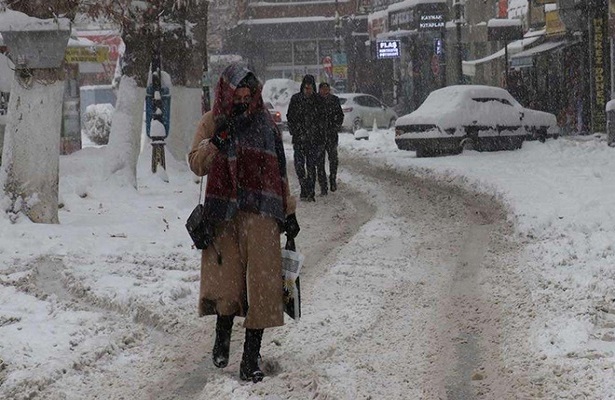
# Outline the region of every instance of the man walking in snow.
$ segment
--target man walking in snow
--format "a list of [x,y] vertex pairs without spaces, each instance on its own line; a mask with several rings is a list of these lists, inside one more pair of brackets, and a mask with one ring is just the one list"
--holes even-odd
[[336,177],[338,165],[338,155],[337,151],[338,143],[338,133],[343,123],[344,115],[338,97],[330,93],[330,87],[328,83],[322,82],[319,86],[320,107],[321,113],[320,119],[321,127],[321,135],[323,139],[323,145],[320,151],[317,163],[317,173],[322,196],[327,194],[327,178],[325,169],[326,157],[329,159],[329,178],[330,190],[333,192],[337,190]]
[[295,170],[301,187],[300,199],[303,201],[315,201],[315,192],[316,166],[318,154],[317,150],[319,129],[319,121],[320,115],[319,108],[320,98],[315,92],[316,85],[314,77],[308,74],[304,76],[300,88],[300,92],[295,94],[291,98],[287,114],[287,119],[289,132],[292,137]]

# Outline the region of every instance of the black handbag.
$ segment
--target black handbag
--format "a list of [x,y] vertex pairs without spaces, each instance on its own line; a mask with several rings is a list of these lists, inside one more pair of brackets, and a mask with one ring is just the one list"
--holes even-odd
[[204,206],[201,202],[203,180],[201,177],[201,181],[199,197],[199,203],[193,210],[187,220],[185,226],[194,244],[194,247],[201,250],[206,249],[214,240],[214,226],[205,217],[205,210]]

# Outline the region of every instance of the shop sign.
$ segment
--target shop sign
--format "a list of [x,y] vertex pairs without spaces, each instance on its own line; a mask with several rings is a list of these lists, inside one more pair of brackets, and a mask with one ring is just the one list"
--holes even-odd
[[89,47],[70,47],[66,49],[65,59],[67,63],[73,63],[88,62],[101,63],[109,61],[109,47],[98,47],[94,49]]
[[416,29],[416,24],[414,12],[414,9],[399,10],[401,11],[391,12],[389,15],[389,26],[391,30],[400,29],[404,29],[411,30]]
[[333,65],[332,70],[333,80],[343,80],[347,79],[348,75],[347,73],[348,69],[347,62],[347,57],[346,53],[333,53],[332,56],[332,63]]
[[520,24],[518,25],[496,25],[487,27],[487,36],[489,41],[503,41],[508,42],[516,40],[519,40],[523,38],[523,28]]
[[435,39],[434,40],[434,54],[441,56],[444,54],[444,42],[442,38],[437,38]]
[[605,13],[600,13],[597,9],[591,21],[591,28],[592,32],[591,39],[592,56],[591,63],[592,80],[591,81],[592,88],[591,92],[592,96],[592,131],[597,132],[605,131],[606,126],[606,120],[605,109],[607,101],[609,100],[607,91],[610,91],[610,84],[609,79],[610,71],[607,70],[608,64],[609,49],[607,28],[608,22]]
[[559,10],[547,11],[545,15],[546,25],[546,35],[551,36],[565,34],[566,28],[563,22],[560,17]]
[[498,7],[497,18],[508,18],[508,0],[498,0]]
[[387,19],[383,17],[384,18],[375,18],[369,21],[368,25],[368,29],[370,40],[371,40],[375,39],[378,35],[379,34],[387,31],[387,27],[386,25]]
[[444,14],[438,13],[432,14],[424,14],[420,16],[419,26],[419,30],[439,30],[444,29],[445,25],[445,18]]
[[377,59],[400,58],[401,54],[401,44],[400,40],[378,40],[377,43]]

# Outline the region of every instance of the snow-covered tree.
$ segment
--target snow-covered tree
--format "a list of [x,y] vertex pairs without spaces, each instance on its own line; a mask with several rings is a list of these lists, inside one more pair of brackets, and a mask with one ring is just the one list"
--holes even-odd
[[[110,176],[120,176],[124,182],[136,187],[136,167],[140,146],[140,137],[142,126],[142,110],[152,53],[159,40],[163,63],[163,67],[171,76],[173,83],[170,149],[175,158],[181,159],[185,157],[196,123],[200,116],[200,93],[203,58],[201,50],[204,46],[195,46],[195,40],[192,32],[204,24],[206,30],[207,0],[152,0],[148,1],[126,0],[82,0],[82,9],[94,18],[104,17],[116,22],[121,28],[121,33],[125,46],[122,67],[122,74],[109,142],[109,153],[108,172]],[[204,43],[207,35],[202,35]],[[199,49],[195,54],[193,49]]]
[[0,180],[3,191],[1,199],[2,207],[14,221],[24,212],[33,222],[58,223],[58,200],[59,158],[64,86],[64,76],[61,64],[70,29],[70,20],[61,16],[74,17],[77,7],[77,0],[6,0],[0,18],[0,30],[9,32],[13,35],[34,32],[38,34],[30,43],[40,42],[42,36],[49,41],[42,51],[54,49],[61,54],[50,54],[56,56],[56,63],[38,65],[33,59],[27,59],[25,48],[14,48],[12,52],[13,61],[17,67],[11,91],[2,157],[3,161]]

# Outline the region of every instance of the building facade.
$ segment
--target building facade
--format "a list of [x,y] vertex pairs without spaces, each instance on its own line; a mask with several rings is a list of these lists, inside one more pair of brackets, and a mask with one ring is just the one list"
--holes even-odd
[[231,33],[227,53],[239,54],[258,74],[262,79],[283,78],[299,80],[306,74],[313,74],[318,80],[336,84],[342,90],[353,90],[362,77],[361,63],[364,58],[365,42],[367,34],[367,16],[360,0],[270,1],[266,2],[242,0],[238,1],[239,19]]

